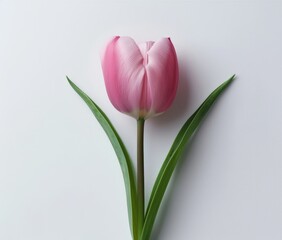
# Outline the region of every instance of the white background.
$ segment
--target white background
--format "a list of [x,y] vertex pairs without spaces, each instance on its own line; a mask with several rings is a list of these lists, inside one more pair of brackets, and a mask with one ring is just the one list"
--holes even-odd
[[135,158],[135,120],[116,111],[108,100],[103,81],[99,56],[105,42],[113,35],[132,36],[136,41],[157,40],[162,37],[170,36],[177,51],[180,67],[180,85],[175,102],[167,113],[146,122],[146,193],[148,198],[153,182],[173,139],[184,122],[215,87],[235,73],[239,76],[212,109],[189,145],[173,179],[160,212],[152,240],[282,240],[282,78],[282,6],[281,1],[141,1],[26,0],[0,0],[0,240],[71,240],[130,239],[123,179],[115,154],[105,134],[87,107],[70,87],[65,78],[66,74],[93,98],[107,113],[123,139],[132,157]]

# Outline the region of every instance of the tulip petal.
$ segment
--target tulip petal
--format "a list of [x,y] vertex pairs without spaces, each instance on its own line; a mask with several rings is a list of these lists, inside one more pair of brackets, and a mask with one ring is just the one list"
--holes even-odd
[[146,72],[148,77],[148,81],[150,86],[151,95],[154,96],[152,100],[152,110],[156,113],[161,113],[165,111],[171,104],[175,96],[178,85],[178,65],[176,53],[173,44],[169,38],[164,38],[154,44],[147,53],[148,57],[148,63],[146,67]]
[[112,103],[118,110],[122,112],[129,113],[139,108],[139,105],[142,93],[139,89],[144,89],[143,84],[146,77],[145,70],[143,66],[143,57],[141,53],[139,48],[133,39],[129,37],[115,37],[107,46],[104,53],[102,60],[102,65],[105,82],[108,95]]

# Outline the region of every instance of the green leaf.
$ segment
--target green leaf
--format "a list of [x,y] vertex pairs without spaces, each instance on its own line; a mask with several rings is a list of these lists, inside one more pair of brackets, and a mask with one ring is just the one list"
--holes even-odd
[[136,184],[134,167],[133,167],[131,159],[126,148],[117,132],[106,115],[94,101],[80,89],[67,77],[68,82],[71,86],[84,101],[88,106],[96,118],[103,128],[107,135],[114,149],[119,161],[123,175],[125,185],[127,200],[128,212],[131,231],[132,235],[133,235],[134,239],[137,239],[137,213]]
[[209,96],[195,112],[192,116],[188,119],[180,130],[174,141],[170,150],[160,170],[152,190],[148,205],[146,212],[144,225],[140,240],[149,240],[156,217],[164,195],[167,188],[168,184],[180,158],[185,148],[186,144],[190,139],[199,126],[201,122],[204,118],[206,114],[218,97],[227,87],[234,79],[235,75],[232,76],[232,77],[222,84],[209,95]]

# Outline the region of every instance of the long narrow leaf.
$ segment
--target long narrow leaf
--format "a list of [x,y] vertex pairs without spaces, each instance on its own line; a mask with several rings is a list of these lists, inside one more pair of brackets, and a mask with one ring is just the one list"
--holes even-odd
[[164,195],[171,177],[184,150],[187,143],[200,124],[211,107],[218,97],[234,79],[235,75],[232,76],[232,77],[222,84],[209,95],[209,96],[195,112],[185,123],[179,132],[175,139],[173,144],[161,168],[154,185],[152,191],[146,212],[145,221],[143,229],[141,236],[141,240],[149,240],[156,217]]
[[115,151],[119,161],[123,175],[126,190],[128,211],[131,232],[135,239],[137,239],[137,228],[136,230],[137,222],[137,213],[136,190],[136,184],[134,170],[131,159],[120,137],[108,118],[104,112],[99,108],[97,104],[95,104],[93,100],[80,89],[67,77],[68,82],[71,86],[84,101],[88,106],[96,118],[103,128],[107,135]]

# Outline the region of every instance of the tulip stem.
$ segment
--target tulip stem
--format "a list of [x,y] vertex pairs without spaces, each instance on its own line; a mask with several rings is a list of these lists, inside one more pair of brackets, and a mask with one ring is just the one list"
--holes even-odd
[[137,120],[137,194],[138,214],[138,236],[140,237],[142,232],[144,221],[144,128],[145,120],[141,118]]

